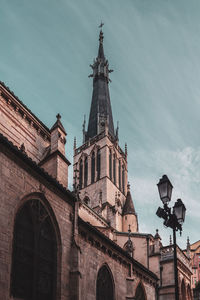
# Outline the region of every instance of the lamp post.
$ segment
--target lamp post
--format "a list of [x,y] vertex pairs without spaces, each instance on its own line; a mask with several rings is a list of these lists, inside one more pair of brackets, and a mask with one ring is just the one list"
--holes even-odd
[[163,208],[159,207],[157,210],[156,215],[159,217],[164,219],[164,225],[173,229],[173,235],[174,257],[174,269],[175,291],[175,300],[179,300],[178,275],[177,262],[176,236],[176,231],[180,230],[180,235],[182,231],[182,225],[185,219],[185,215],[186,209],[181,199],[178,199],[173,207],[173,211],[168,205],[168,204],[171,200],[172,191],[173,187],[170,181],[166,175],[163,175],[158,184],[157,184],[160,197],[160,198],[163,203]]

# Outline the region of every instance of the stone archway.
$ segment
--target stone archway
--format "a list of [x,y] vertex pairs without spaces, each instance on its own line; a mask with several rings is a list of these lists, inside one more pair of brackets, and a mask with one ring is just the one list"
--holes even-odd
[[107,265],[103,265],[98,271],[96,289],[96,300],[113,300],[115,299],[114,294],[114,283],[111,271]]
[[136,289],[135,298],[137,300],[147,300],[145,289],[142,283],[143,282],[140,282],[137,287]]
[[18,211],[15,220],[14,228],[13,249],[11,285],[11,293],[14,297],[22,299],[42,300],[46,299],[51,300],[56,300],[57,280],[57,240],[55,228],[48,210],[42,202],[41,200],[32,198],[34,199],[26,201]]

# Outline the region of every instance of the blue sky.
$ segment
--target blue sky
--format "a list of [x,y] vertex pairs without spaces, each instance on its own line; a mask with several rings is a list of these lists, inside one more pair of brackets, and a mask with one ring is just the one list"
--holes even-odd
[[196,0],[100,0],[36,0],[32,1],[22,0],[0,0],[0,21],[1,35],[0,58],[0,80],[5,82],[24,103],[50,128],[54,122],[57,112],[61,112],[63,124],[68,134],[66,148],[67,157],[72,161],[73,138],[77,136],[77,144],[80,145],[82,140],[81,130],[84,113],[88,119],[92,90],[92,80],[87,77],[91,72],[89,65],[97,55],[99,26],[101,19],[104,23],[104,50],[111,67],[114,71],[111,76],[110,92],[115,126],[119,120],[119,135],[121,148],[127,141],[128,147],[129,179],[132,189],[132,194],[139,219],[140,231],[153,233],[159,228],[165,245],[169,240],[170,230],[163,227],[162,221],[154,214],[160,203],[156,185],[160,177],[166,173],[174,185],[173,202],[180,196],[188,209],[182,237],[178,237],[178,244],[185,247],[188,234],[192,243],[199,239],[200,185],[200,135],[199,131],[200,119],[200,26],[199,18],[200,1]]

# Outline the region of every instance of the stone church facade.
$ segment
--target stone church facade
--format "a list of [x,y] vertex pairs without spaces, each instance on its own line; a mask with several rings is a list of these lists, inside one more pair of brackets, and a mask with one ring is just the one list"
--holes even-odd
[[[127,147],[123,150],[119,147],[118,127],[115,131],[113,120],[109,91],[109,75],[112,71],[104,54],[103,43],[103,33],[101,29],[99,37],[99,46],[98,55],[92,66],[93,91],[87,132],[83,123],[83,144],[78,147],[74,141],[74,157],[73,166],[74,188],[72,192],[68,188],[68,168],[70,164],[65,153],[66,133],[59,114],[54,125],[49,129],[30,111],[4,83],[0,81],[0,248],[0,299],[11,300],[69,300],[103,300],[135,299],[140,300],[174,300],[173,246],[163,247],[158,232],[154,235],[139,232],[138,218],[134,206],[128,181]],[[181,299],[191,300],[190,287],[191,266],[189,258],[178,247],[178,260],[180,291]],[[184,283],[185,290],[181,290]]]

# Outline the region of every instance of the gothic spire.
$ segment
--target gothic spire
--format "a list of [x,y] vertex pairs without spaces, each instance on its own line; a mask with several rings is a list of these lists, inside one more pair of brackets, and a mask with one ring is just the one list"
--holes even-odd
[[128,189],[125,203],[123,209],[122,214],[123,216],[129,214],[134,214],[134,215],[136,214],[132,198],[130,191],[130,185],[128,182],[128,186],[127,189]]
[[93,77],[93,91],[88,126],[88,130],[86,134],[86,141],[104,131],[105,131],[105,126],[107,122],[108,125],[108,132],[114,139],[115,137],[113,121],[108,84],[110,80],[109,77],[109,73],[114,71],[109,69],[109,64],[105,57],[104,53],[103,44],[103,33],[102,28],[103,24],[100,25],[101,29],[99,35],[99,43],[98,56],[94,61],[93,65],[90,65],[93,71],[93,73],[88,77]]

